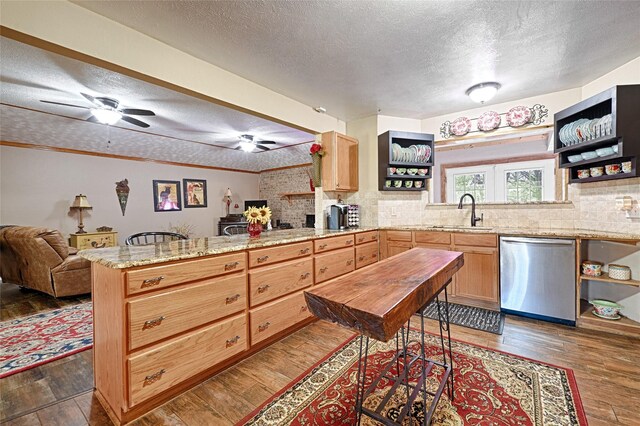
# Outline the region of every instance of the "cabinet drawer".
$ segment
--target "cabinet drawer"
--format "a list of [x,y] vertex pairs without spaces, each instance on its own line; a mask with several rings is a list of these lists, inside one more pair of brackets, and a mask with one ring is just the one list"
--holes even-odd
[[75,235],[71,234],[71,246],[75,247],[79,250],[110,247],[115,247],[117,244],[117,232],[111,233],[99,233]]
[[309,311],[302,291],[267,305],[255,309],[250,312],[251,336],[251,345],[254,345],[286,329],[311,316]]
[[244,252],[202,259],[184,261],[179,263],[144,268],[127,272],[127,293],[130,295],[145,291],[158,289],[182,283],[245,270],[246,266],[246,256]]
[[172,387],[177,384],[247,349],[246,326],[246,314],[219,322],[152,350],[147,351],[132,357],[128,361],[129,406],[133,406]]
[[270,264],[287,260],[312,255],[312,241],[279,246],[270,248],[251,250],[249,253],[249,267],[251,268]]
[[312,285],[314,281],[313,276],[313,258],[306,258],[301,260],[292,261],[285,263],[256,269],[249,272],[250,305],[253,306],[257,305],[306,287]]
[[373,241],[378,241],[378,231],[368,231],[370,232],[365,232],[356,234],[356,244],[364,244]]
[[353,248],[346,248],[321,255],[317,255],[315,259],[315,280],[316,284],[336,277],[355,270],[354,253]]
[[314,247],[315,253],[319,253],[341,248],[352,246],[354,245],[355,237],[354,233],[347,235],[336,237],[326,238],[314,240]]
[[387,231],[387,240],[396,241],[412,241],[412,232],[410,231]]
[[128,303],[129,350],[134,349],[240,311],[246,309],[246,275],[235,275],[230,277],[210,279],[196,283],[187,287],[132,301]]
[[355,251],[356,269],[369,265],[378,261],[378,242],[370,242],[372,243],[363,244],[355,247]]
[[482,234],[460,233],[453,233],[453,241],[454,245],[472,246],[489,247],[497,247],[497,234]]
[[449,245],[451,242],[451,234],[447,232],[437,232],[419,231],[415,231],[415,241],[418,243],[428,243],[444,245]]

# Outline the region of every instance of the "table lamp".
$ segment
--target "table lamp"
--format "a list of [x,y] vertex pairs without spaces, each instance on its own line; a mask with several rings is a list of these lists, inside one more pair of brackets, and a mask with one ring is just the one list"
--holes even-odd
[[231,191],[228,187],[224,195],[223,199],[226,203],[226,216],[228,217],[230,212],[230,208],[232,192]]
[[87,232],[83,229],[84,227],[82,213],[84,209],[91,209],[92,207],[88,202],[87,198],[84,194],[80,194],[75,197],[73,204],[71,205],[71,209],[77,209],[79,212],[79,218],[78,231],[75,233],[82,234]]

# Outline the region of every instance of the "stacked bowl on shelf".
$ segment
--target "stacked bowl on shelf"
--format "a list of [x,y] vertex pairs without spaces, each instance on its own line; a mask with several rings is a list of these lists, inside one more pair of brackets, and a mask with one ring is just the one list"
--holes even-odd
[[608,114],[600,118],[592,119],[586,119],[582,118],[566,125],[561,128],[558,134],[560,142],[565,146],[569,146],[589,141],[611,135],[612,131],[612,114]]
[[606,175],[615,175],[621,173],[630,173],[632,170],[632,165],[631,161],[625,161],[625,162],[610,164],[603,166],[592,167],[587,169],[578,169],[577,173],[579,179],[583,179],[591,177],[599,177],[606,173]]

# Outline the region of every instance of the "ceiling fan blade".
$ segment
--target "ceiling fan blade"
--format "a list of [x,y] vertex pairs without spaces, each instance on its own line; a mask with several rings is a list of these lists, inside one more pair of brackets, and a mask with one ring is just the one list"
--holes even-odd
[[276,142],[275,141],[261,140],[257,142],[260,144],[276,144]]
[[239,146],[234,149],[235,150],[241,150],[241,147]]
[[92,115],[85,120],[89,122],[101,124],[100,121],[98,121],[96,117]]
[[122,120],[134,125],[145,128],[148,128],[149,126],[150,125],[146,123],[131,117],[124,115],[123,115],[121,119]]
[[79,93],[90,102],[94,104],[101,105],[103,104],[99,102],[92,96],[81,92]]
[[265,146],[263,146],[259,144],[257,144],[256,147],[261,150],[266,151],[270,150],[271,149]]
[[90,109],[90,108],[82,106],[75,105],[58,102],[48,101],[44,100],[40,100],[40,102],[57,105],[67,106],[77,108],[86,109]]
[[129,109],[127,108],[123,109],[117,110],[123,114],[131,115],[146,116],[155,116],[155,114],[153,111],[141,109]]

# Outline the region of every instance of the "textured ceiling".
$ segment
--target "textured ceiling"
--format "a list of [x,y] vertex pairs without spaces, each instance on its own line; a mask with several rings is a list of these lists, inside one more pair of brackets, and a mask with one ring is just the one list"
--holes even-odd
[[[0,131],[0,139],[4,140],[163,160],[255,171],[309,162],[307,142],[314,140],[314,135],[241,112],[211,103],[12,40],[1,36],[0,93],[2,127]],[[91,115],[88,110],[39,102],[45,100],[89,107],[93,106],[81,96],[80,91],[95,96],[105,95],[118,99],[122,107],[149,109],[157,114],[153,117],[138,117],[151,125],[145,129],[120,121],[109,130],[107,126],[83,121]],[[273,147],[287,147],[266,152],[245,153],[235,150],[237,137],[242,134],[253,134],[257,140],[273,140],[279,143]]]
[[636,1],[364,1],[308,1],[74,1],[79,5],[250,80],[311,106],[325,106],[331,115],[347,120],[374,114],[378,110],[387,115],[421,118],[472,108],[474,104],[463,94],[469,86],[484,81],[498,81],[504,86],[493,102],[503,102],[580,86],[640,55],[640,4]]

